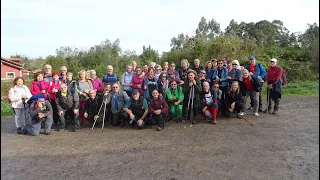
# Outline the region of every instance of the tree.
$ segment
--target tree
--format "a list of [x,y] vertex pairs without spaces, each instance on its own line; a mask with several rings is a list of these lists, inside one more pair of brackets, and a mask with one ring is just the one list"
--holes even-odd
[[149,64],[151,62],[159,62],[159,56],[158,51],[154,50],[150,45],[146,48],[147,47],[143,46],[143,51],[141,55],[140,56],[141,61],[143,65],[145,64]]

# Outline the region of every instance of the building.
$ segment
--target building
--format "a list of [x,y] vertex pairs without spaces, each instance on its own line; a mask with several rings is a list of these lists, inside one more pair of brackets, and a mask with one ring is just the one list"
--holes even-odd
[[[5,80],[9,80],[13,79],[18,76],[22,76],[23,74],[22,70],[23,70],[22,64],[20,64],[21,60],[22,59],[18,60],[20,58],[1,58],[1,81]],[[28,72],[24,72],[24,75],[28,75],[30,73]],[[8,59],[16,59],[12,61]]]

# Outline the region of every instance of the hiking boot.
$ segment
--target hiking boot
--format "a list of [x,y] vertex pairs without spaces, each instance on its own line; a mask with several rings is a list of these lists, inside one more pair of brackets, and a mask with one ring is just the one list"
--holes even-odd
[[50,135],[52,133],[50,132],[44,132],[45,135]]
[[22,130],[20,126],[18,129],[17,127],[17,134],[22,134]]
[[63,128],[59,128],[58,131],[62,132],[66,129]]
[[278,110],[275,110],[271,113],[273,114],[277,114],[278,112]]
[[267,109],[263,111],[263,113],[267,113],[267,111],[270,115],[271,113],[272,112],[270,108],[269,110]]
[[159,127],[158,126],[157,130],[160,131],[164,129],[165,128]]
[[259,116],[258,112],[255,112],[254,115],[258,117]]
[[27,131],[24,127],[22,130],[22,134],[25,134],[23,135],[27,134]]
[[193,124],[197,124],[198,123],[197,120],[193,120],[192,123]]
[[214,124],[217,124],[217,120],[212,120],[213,125]]

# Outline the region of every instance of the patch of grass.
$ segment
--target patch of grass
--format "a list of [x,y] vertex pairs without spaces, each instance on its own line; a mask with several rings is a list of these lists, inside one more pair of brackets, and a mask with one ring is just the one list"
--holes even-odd
[[1,101],[1,117],[12,116],[14,115],[13,110],[11,106],[8,102],[5,102]]

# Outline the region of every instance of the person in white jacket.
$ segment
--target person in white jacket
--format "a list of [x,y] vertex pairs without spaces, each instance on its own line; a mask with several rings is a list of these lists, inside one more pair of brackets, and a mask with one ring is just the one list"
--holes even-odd
[[16,77],[13,81],[13,85],[11,89],[9,91],[8,96],[10,100],[11,105],[14,110],[15,116],[15,123],[17,128],[17,132],[18,134],[22,134],[22,130],[24,127],[29,116],[27,104],[26,104],[29,99],[30,99],[32,95],[30,91],[26,85],[24,85],[24,79],[21,77]]

